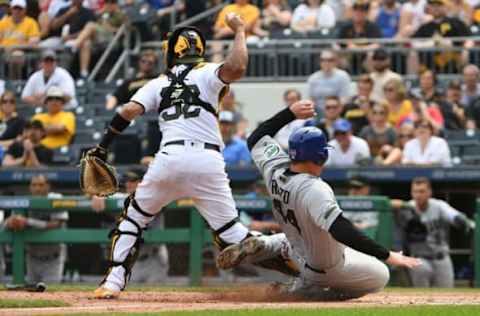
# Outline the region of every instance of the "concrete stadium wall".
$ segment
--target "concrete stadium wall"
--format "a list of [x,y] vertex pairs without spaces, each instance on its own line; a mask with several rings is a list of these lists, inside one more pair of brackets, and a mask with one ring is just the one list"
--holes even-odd
[[235,83],[231,87],[235,94],[237,101],[241,103],[241,108],[240,110],[249,121],[249,131],[252,131],[257,125],[259,123],[278,111],[284,106],[283,99],[283,94],[285,90],[292,88],[298,89],[304,98],[308,97],[307,90],[307,86],[305,82],[278,82],[276,83]]

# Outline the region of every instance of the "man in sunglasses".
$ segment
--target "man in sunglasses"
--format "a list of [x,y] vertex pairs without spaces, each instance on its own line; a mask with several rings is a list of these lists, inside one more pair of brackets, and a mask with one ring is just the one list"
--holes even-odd
[[333,147],[326,164],[330,166],[352,166],[368,162],[371,156],[369,147],[367,142],[361,138],[352,135],[352,129],[351,124],[348,120],[340,119],[333,124],[334,135],[334,139],[329,142],[329,146]]
[[156,53],[152,50],[145,50],[141,55],[138,64],[138,69],[135,77],[124,81],[114,92],[113,95],[108,96],[105,106],[106,109],[110,110],[114,109],[118,104],[122,105],[128,102],[135,93],[149,81],[157,77],[158,75],[157,71],[158,57]]

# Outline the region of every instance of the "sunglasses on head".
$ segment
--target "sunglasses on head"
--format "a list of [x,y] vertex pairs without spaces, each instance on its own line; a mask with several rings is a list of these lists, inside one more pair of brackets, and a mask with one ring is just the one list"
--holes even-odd
[[374,111],[371,113],[380,115],[384,115],[387,114],[383,111]]

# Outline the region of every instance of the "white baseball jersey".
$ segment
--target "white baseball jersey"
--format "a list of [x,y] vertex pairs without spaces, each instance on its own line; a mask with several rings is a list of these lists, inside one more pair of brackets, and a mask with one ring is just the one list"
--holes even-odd
[[[159,124],[162,135],[162,143],[180,140],[192,140],[200,142],[215,144],[223,148],[224,146],[219,129],[216,117],[198,105],[190,104],[186,104],[180,99],[176,99],[182,93],[183,89],[177,89],[172,94],[171,99],[179,102],[176,106],[172,106],[163,110],[159,114]],[[202,63],[191,70],[184,80],[185,84],[203,101],[209,103],[217,112],[222,91],[228,87],[218,76],[218,70],[221,64],[209,63]],[[166,75],[162,75],[148,83],[137,91],[131,100],[144,106],[145,112],[154,110],[158,111],[162,100],[161,94],[163,89],[170,87],[170,80]],[[172,72],[178,76],[186,69],[186,65],[180,65],[172,68]]]
[[285,233],[294,251],[303,258],[309,265],[319,269],[327,269],[337,264],[342,258],[345,246],[334,239],[328,231],[333,222],[342,212],[338,205],[333,192],[329,185],[319,178],[304,173],[300,174],[288,172],[290,160],[288,156],[274,139],[267,135],[257,142],[252,151],[252,156],[263,176],[273,201],[273,214]]

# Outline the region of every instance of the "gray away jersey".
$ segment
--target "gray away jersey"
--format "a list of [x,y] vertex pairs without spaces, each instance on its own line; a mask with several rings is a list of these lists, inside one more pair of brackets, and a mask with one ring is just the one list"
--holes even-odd
[[[409,247],[410,255],[419,256],[433,256],[439,253],[447,254],[449,250],[449,226],[453,224],[455,216],[462,216],[462,213],[452,207],[444,201],[434,198],[430,198],[428,202],[428,207],[424,212],[420,213],[409,211],[402,211],[399,215],[400,225],[404,227],[405,235]],[[408,202],[412,207],[416,206],[416,202],[412,200]]]
[[338,205],[333,192],[329,185],[320,179],[307,174],[291,174],[287,172],[290,161],[288,156],[274,139],[267,135],[257,142],[252,151],[252,157],[263,176],[273,203],[273,213],[277,221],[281,226],[295,252],[306,260],[309,265],[318,269],[327,269],[335,265],[341,260],[345,246],[334,239],[328,231],[333,222],[342,212]]

